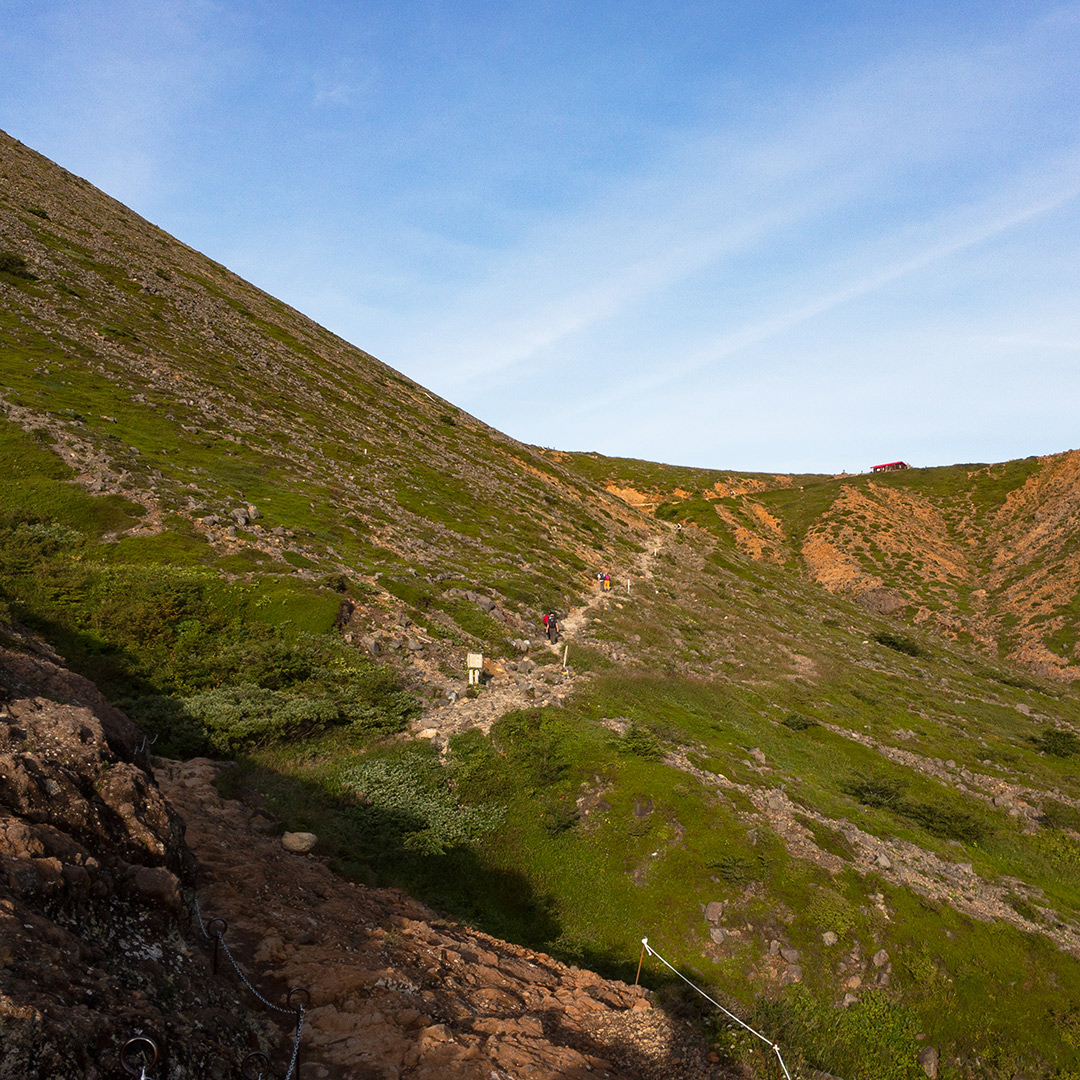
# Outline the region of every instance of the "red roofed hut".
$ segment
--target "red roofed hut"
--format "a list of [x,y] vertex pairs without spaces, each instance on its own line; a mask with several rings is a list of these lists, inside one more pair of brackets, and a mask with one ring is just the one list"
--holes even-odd
[[872,472],[877,473],[891,471],[906,470],[911,466],[902,460],[888,463],[876,465],[872,467]]

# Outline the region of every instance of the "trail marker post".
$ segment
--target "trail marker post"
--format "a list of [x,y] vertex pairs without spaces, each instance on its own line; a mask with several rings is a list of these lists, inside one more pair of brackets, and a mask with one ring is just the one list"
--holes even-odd
[[467,653],[468,682],[470,686],[479,685],[483,666],[483,655],[480,653]]

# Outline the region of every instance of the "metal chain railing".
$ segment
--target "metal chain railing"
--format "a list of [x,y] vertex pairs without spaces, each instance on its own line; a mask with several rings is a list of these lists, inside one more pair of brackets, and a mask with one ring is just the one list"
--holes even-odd
[[[286,995],[286,1007],[279,1006],[265,997],[253,984],[242,969],[223,938],[228,926],[227,922],[218,916],[205,922],[196,894],[193,899],[196,918],[203,937],[214,944],[212,967],[212,973],[217,976],[219,952],[223,951],[243,985],[263,1006],[279,1014],[297,1017],[289,1065],[284,1080],[292,1080],[299,1077],[300,1053],[301,1041],[311,996],[308,987],[299,986],[291,988]],[[151,1080],[150,1072],[160,1060],[160,1053],[157,1043],[149,1037],[140,1035],[133,1037],[126,1042],[120,1052],[120,1063],[123,1071],[142,1080]],[[258,1050],[245,1056],[241,1066],[241,1073],[245,1080],[264,1080],[270,1065],[267,1055]],[[293,1001],[301,996],[303,1000]]]
[[[223,950],[237,976],[252,995],[267,1008],[279,1014],[296,1016],[297,1023],[290,1063],[284,1079],[289,1080],[298,1075],[301,1038],[305,1022],[306,1008],[310,1003],[310,989],[300,986],[291,988],[286,995],[286,1007],[279,1006],[267,999],[250,981],[239,965],[223,938],[229,924],[218,916],[205,923],[196,894],[193,899],[197,921],[204,938],[214,941],[213,972],[217,975],[218,963],[218,949]],[[298,995],[304,995],[304,1000],[293,1006],[293,998]],[[254,1080],[261,1080],[263,1075],[260,1071]],[[246,1065],[253,1056],[249,1055],[245,1060]]]

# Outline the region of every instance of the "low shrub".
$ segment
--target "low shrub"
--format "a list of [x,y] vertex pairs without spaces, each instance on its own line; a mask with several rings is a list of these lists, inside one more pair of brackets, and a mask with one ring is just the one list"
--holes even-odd
[[663,746],[659,738],[648,728],[641,724],[634,722],[630,726],[621,740],[620,745],[620,750],[625,753],[649,760],[660,760],[664,754]]
[[763,853],[748,854],[730,853],[722,856],[718,859],[707,864],[708,868],[714,871],[721,880],[730,885],[738,887],[744,887],[754,882],[763,880],[767,873],[767,862]]
[[1080,750],[1080,740],[1073,732],[1051,728],[1047,728],[1039,734],[1031,737],[1031,740],[1041,752],[1054,756],[1064,758],[1075,756]]
[[900,804],[907,785],[901,780],[881,774],[865,774],[854,777],[842,789],[865,806],[881,809],[896,809]]
[[1056,800],[1048,799],[1042,804],[1040,822],[1048,828],[1059,829],[1067,829],[1076,832],[1080,832],[1080,810],[1068,804],[1063,803]]
[[1018,914],[1029,921],[1037,924],[1040,920],[1039,912],[1031,902],[1026,898],[1015,893],[1010,892],[1005,898],[1005,902]]
[[830,930],[842,937],[856,925],[857,915],[855,907],[842,895],[834,889],[825,887],[815,889],[806,913],[809,921],[822,930]]
[[32,281],[37,279],[35,274],[30,269],[27,260],[19,254],[10,252],[0,252],[0,273],[20,279]]
[[834,855],[846,861],[854,861],[856,854],[856,849],[841,830],[806,817],[797,814],[797,820],[810,831],[814,842],[821,850]]
[[934,836],[964,843],[973,843],[983,838],[988,832],[987,821],[955,800],[928,796],[916,797],[907,795],[908,784],[899,778],[877,773],[857,775],[843,786],[843,790],[865,806],[885,810],[916,823]]
[[924,655],[924,650],[919,644],[908,638],[888,630],[880,631],[874,635],[874,640],[880,644],[895,651],[914,657],[918,657]]
[[563,733],[558,723],[546,717],[542,709],[516,710],[504,715],[491,729],[492,742],[504,755],[524,784],[534,791],[555,786],[567,776],[571,765],[565,753]]

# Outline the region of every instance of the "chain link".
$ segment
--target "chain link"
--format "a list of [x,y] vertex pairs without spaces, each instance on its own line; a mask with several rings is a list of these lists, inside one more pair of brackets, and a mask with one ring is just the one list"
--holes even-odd
[[293,1074],[297,1064],[300,1046],[302,1032],[304,1024],[305,1011],[302,1005],[298,1008],[298,1019],[296,1033],[294,1039],[294,1044],[293,1051],[288,1070],[284,1080],[292,1080]]
[[239,966],[220,933],[215,935],[235,971],[248,990],[266,1007],[278,1013],[286,1015],[293,1015],[294,1010],[278,1006],[266,999],[251,983]]
[[206,929],[201,912],[201,908],[196,894],[193,898],[198,923],[204,938],[209,939],[210,936]]

